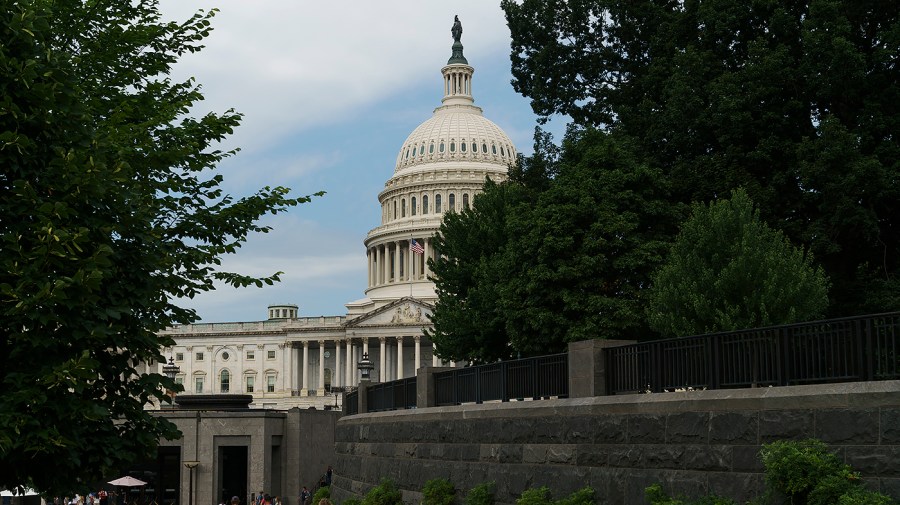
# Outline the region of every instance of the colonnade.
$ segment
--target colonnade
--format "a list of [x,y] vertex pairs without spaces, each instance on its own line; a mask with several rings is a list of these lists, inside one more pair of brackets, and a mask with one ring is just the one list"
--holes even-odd
[[[422,335],[357,337],[341,339],[306,340],[293,343],[291,361],[295,363],[299,362],[300,367],[288,366],[288,370],[297,370],[299,376],[289,375],[296,379],[295,383],[286,384],[285,388],[301,396],[320,396],[325,394],[326,359],[333,365],[334,373],[331,378],[331,387],[357,386],[359,381],[357,365],[365,353],[374,366],[372,380],[382,382],[413,376],[422,365]],[[413,342],[411,360],[404,355],[405,350],[404,343]],[[310,358],[314,353],[318,353],[318,366],[314,368],[310,364]],[[431,366],[439,366],[439,361],[432,351]],[[377,348],[370,349],[369,340],[377,337]],[[317,348],[310,349],[311,342],[317,344]],[[326,352],[331,352],[332,356],[326,357]],[[313,383],[313,373],[318,380]],[[412,370],[407,369],[406,365],[412,365]]]
[[417,280],[425,280],[431,273],[426,260],[434,257],[434,250],[431,238],[413,239],[424,249],[424,253],[416,253],[411,250],[411,239],[405,239],[386,242],[369,247],[367,252],[368,276],[368,284],[369,288],[395,283]]

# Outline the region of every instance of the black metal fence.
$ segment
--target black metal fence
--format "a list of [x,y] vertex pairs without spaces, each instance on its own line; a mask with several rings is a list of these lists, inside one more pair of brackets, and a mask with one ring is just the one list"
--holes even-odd
[[375,384],[368,387],[366,391],[367,397],[367,408],[368,412],[409,409],[416,408],[417,382],[415,376],[383,383]]
[[344,399],[345,407],[345,413],[348,415],[354,415],[358,413],[358,399],[359,391],[355,390],[346,394]]
[[553,397],[568,397],[568,355],[566,353],[501,362],[434,373],[436,403],[438,406],[455,405],[466,403],[481,403],[487,401],[501,401],[548,398]]
[[820,321],[648,342],[605,349],[608,394],[670,391],[680,389],[718,389],[879,380],[900,379],[900,312]]

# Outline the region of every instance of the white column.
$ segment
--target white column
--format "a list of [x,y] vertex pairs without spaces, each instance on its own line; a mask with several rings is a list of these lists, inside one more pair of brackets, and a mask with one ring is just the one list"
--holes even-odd
[[284,375],[284,389],[290,397],[293,395],[294,387],[294,376],[293,372],[294,366],[294,343],[288,340],[284,344],[284,350],[281,354],[282,362],[284,363],[282,375]]
[[301,389],[300,396],[307,396],[308,394],[309,378],[308,374],[309,350],[309,342],[304,340],[303,345],[303,357],[302,366]]
[[[236,373],[237,376],[234,381],[237,383],[237,387],[234,391],[241,394],[246,394],[246,387],[244,371],[244,358],[245,352],[243,349],[245,345],[239,345],[236,347],[238,352],[237,361],[238,369]],[[190,385],[186,377],[184,385],[186,392],[189,392],[188,386]]]
[[405,250],[406,250],[408,267],[407,270],[407,277],[409,281],[415,279],[414,274],[415,270],[414,269],[414,260],[415,254],[410,250],[411,241],[408,241]]
[[431,251],[431,242],[430,238],[425,238],[423,241],[424,252],[423,259],[423,270],[425,274],[425,279],[430,273],[430,269],[427,263],[427,259],[430,257]]
[[372,288],[372,253],[371,249],[367,249],[367,286]]
[[432,343],[432,366],[434,367],[438,367],[439,363],[438,358],[436,354],[436,345]]
[[343,372],[341,369],[341,340],[335,340],[335,360],[334,375],[333,379],[334,383],[334,386],[342,387],[344,386],[343,382],[344,382]]
[[362,351],[364,354],[368,354],[369,350],[368,343],[368,337],[362,337]]
[[416,376],[418,370],[421,366],[421,351],[420,346],[421,336],[419,335],[414,336],[414,365],[415,363],[414,373]]
[[346,347],[347,363],[345,376],[346,378],[346,386],[354,386],[355,384],[352,377],[352,368],[353,364],[352,351],[352,339],[347,337],[346,343]]
[[319,348],[319,360],[318,381],[317,396],[322,397],[325,392],[324,383],[325,355],[325,340],[318,340]]
[[379,336],[380,354],[380,359],[379,378],[380,382],[386,382],[388,377],[387,373],[386,364],[386,337],[382,336]]
[[387,243],[382,246],[384,253],[383,251],[384,260],[382,265],[383,269],[383,284],[388,284],[390,279],[390,259],[388,247]]
[[397,336],[397,379],[400,379],[404,377],[403,360],[403,336]]
[[395,282],[399,282],[403,279],[400,277],[400,256],[401,246],[399,241],[394,243],[395,247],[395,252],[393,264],[394,264],[394,270]]
[[292,395],[299,394],[300,386],[300,346],[294,343],[292,345],[291,353],[292,355],[292,364],[291,369],[293,389]]
[[262,389],[259,390],[264,393],[268,392],[267,391],[266,372],[265,362],[266,358],[266,350],[264,344],[257,344],[256,360],[258,368],[258,383],[262,385]]

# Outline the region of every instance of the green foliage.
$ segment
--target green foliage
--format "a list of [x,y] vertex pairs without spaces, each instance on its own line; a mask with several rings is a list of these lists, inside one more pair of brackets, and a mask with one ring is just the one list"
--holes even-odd
[[357,498],[350,498],[346,500],[340,505],[362,505],[362,501]]
[[570,496],[557,501],[555,505],[594,505],[596,492],[590,487],[584,487],[574,492]]
[[330,486],[320,486],[316,491],[312,498],[312,502],[310,502],[314,505],[318,505],[321,499],[330,499]]
[[156,373],[144,373],[142,363],[163,361],[160,350],[173,342],[157,333],[165,327],[196,320],[196,313],[170,301],[211,290],[215,279],[236,286],[271,284],[279,275],[257,278],[220,270],[221,256],[235,252],[251,233],[269,231],[257,221],[309,199],[289,197],[287,188],[266,188],[240,199],[221,193],[222,176],[209,173],[219,161],[233,154],[215,148],[239,123],[240,115],[232,111],[195,118],[187,115],[203,98],[195,82],[172,83],[169,70],[181,55],[197,51],[210,31],[210,14],[198,14],[183,23],[162,22],[156,1],[126,2],[95,0],[0,0],[0,209],[0,384],[0,488],[24,485],[51,494],[70,493],[153,451],[160,437],[177,437],[174,424],[143,410],[146,403],[166,401],[165,389],[177,389],[174,382]]
[[426,482],[422,491],[423,495],[422,505],[452,505],[454,501],[454,496],[456,491],[452,483],[446,479],[432,479]]
[[525,490],[516,501],[516,505],[553,505],[549,488],[545,487],[538,488],[533,488]]
[[893,503],[887,496],[861,489],[860,475],[841,462],[835,454],[829,452],[825,444],[817,440],[805,440],[801,441],[778,441],[764,446],[761,452],[768,488],[786,496],[794,503],[814,505],[841,504],[886,504]]
[[402,492],[398,489],[393,481],[389,479],[382,479],[381,483],[371,489],[362,500],[361,505],[403,505]]
[[651,274],[661,263],[682,215],[681,206],[668,203],[660,172],[637,161],[627,142],[597,131],[570,129],[558,154],[539,133],[535,156],[524,159],[511,180],[502,184],[487,183],[470,210],[446,216],[436,241],[443,254],[431,263],[439,298],[433,314],[434,330],[429,336],[435,341],[438,354],[445,359],[483,361],[564,351],[568,342],[594,338],[636,338],[648,336],[643,307]]
[[669,497],[662,489],[661,485],[657,484],[653,484],[645,489],[645,496],[651,505],[735,505],[734,501],[729,499],[715,496],[708,496],[699,498],[695,500],[689,500],[683,497],[675,498]]
[[511,34],[513,85],[542,117],[565,113],[578,125],[605,129],[632,140],[648,165],[661,171],[669,181],[674,202],[711,201],[741,186],[760,207],[764,221],[813,253],[833,284],[830,314],[845,315],[900,309],[900,211],[895,203],[900,199],[900,142],[894,132],[900,131],[900,81],[896,77],[896,48],[900,42],[900,12],[894,2],[858,2],[854,0],[809,0],[793,2],[727,0],[676,2],[614,2],[606,0],[502,0]]
[[481,483],[471,488],[467,494],[465,500],[465,505],[494,505],[495,500],[494,498],[496,486],[495,482],[491,481]]
[[692,216],[684,223],[666,263],[655,275],[651,292],[648,318],[652,327],[666,336],[683,336],[812,320],[821,316],[827,304],[827,282],[821,268],[814,267],[811,258],[793,245],[780,233],[763,223],[746,193],[740,189],[732,192],[730,199],[703,205],[695,205]]

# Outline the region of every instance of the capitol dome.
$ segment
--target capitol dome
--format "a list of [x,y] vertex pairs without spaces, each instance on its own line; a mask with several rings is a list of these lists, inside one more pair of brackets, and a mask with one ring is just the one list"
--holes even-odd
[[368,260],[368,278],[366,298],[347,304],[349,317],[370,311],[405,297],[411,297],[426,303],[434,303],[437,298],[434,284],[431,280],[428,260],[437,256],[433,238],[438,231],[445,213],[463,211],[471,205],[475,195],[481,192],[487,178],[500,183],[508,178],[508,168],[516,162],[516,148],[502,129],[483,116],[482,109],[475,105],[472,93],[472,77],[475,71],[463,55],[463,46],[455,34],[451,58],[441,70],[443,78],[443,98],[431,117],[415,128],[402,145],[397,157],[393,173],[378,196],[381,207],[381,224],[369,232],[365,241]]

